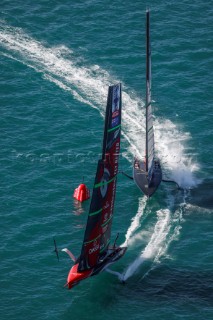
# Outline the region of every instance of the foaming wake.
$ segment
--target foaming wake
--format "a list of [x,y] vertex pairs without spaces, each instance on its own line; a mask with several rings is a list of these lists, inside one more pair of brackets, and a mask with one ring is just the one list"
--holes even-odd
[[[166,242],[166,238],[170,230],[170,211],[167,209],[163,210],[161,210],[157,211],[157,222],[154,228],[154,231],[149,242],[145,248],[141,253],[128,267],[124,272],[122,276],[122,280],[125,281],[134,274],[144,261],[156,258],[162,255],[165,250],[165,246],[164,243]],[[167,244],[168,246],[168,241]]]
[[[180,212],[175,213],[178,215],[178,220],[176,224],[171,216],[171,211],[168,209],[162,209],[157,211],[156,215],[157,217],[157,221],[154,227],[154,231],[150,233],[150,240],[146,246],[137,257],[136,259],[132,261],[129,265],[122,273],[114,271],[108,268],[106,271],[118,277],[120,281],[124,282],[136,273],[141,266],[142,266],[144,262],[149,261],[151,264],[148,269],[143,275],[143,278],[155,267],[156,263],[160,261],[160,257],[162,257],[166,252],[168,247],[171,242],[178,238],[179,233],[181,227],[179,222],[180,218]],[[142,229],[139,233],[134,235],[133,238],[134,239],[142,238],[143,234]]]
[[[80,64],[72,51],[64,46],[64,45],[52,48],[46,47],[39,42],[24,33],[22,29],[11,27],[3,23],[0,29],[0,40],[2,48],[2,54],[10,58],[18,61],[32,68],[36,71],[42,74],[44,78],[53,83],[64,90],[68,91],[79,101],[99,110],[103,116],[106,103],[107,91],[108,85],[119,81],[111,77],[108,72],[102,69],[98,65],[94,65],[87,67]],[[189,133],[180,132],[172,122],[165,119],[154,121],[156,146],[157,153],[163,164],[164,171],[168,177],[174,180],[181,186],[187,188],[193,187],[197,182],[193,174],[198,170],[198,166],[193,159],[193,155],[188,153],[184,145],[186,140],[190,138]],[[144,103],[137,96],[129,95],[123,84],[123,106],[122,119],[123,133],[127,143],[127,148],[128,152],[124,155],[130,160],[134,154],[143,155],[145,147],[145,124]]]
[[[170,179],[176,181],[181,188],[188,189],[193,187],[199,183],[199,180],[195,178],[194,173],[199,170],[199,165],[193,161],[193,157],[196,155],[188,151],[186,154],[186,144],[190,137],[190,133],[180,132],[178,129],[170,120],[162,120],[164,121],[155,120],[156,127],[155,132],[156,148],[164,170],[164,174],[166,173]],[[159,143],[162,139],[164,143]]]
[[[187,191],[185,191],[183,197],[183,201],[176,210],[172,210],[174,203],[174,197],[170,194],[168,194],[167,199],[167,209],[161,209],[156,212],[157,222],[155,223],[154,230],[150,232],[150,239],[146,246],[136,258],[133,262],[131,262],[126,270],[122,273],[116,274],[121,281],[125,281],[136,273],[138,269],[142,266],[144,262],[149,261],[151,264],[148,269],[143,275],[142,279],[154,268],[159,261],[160,263],[160,258],[165,255],[169,246],[171,242],[177,240],[180,233],[181,228],[181,223],[183,220],[183,212],[186,206]],[[131,233],[129,243],[134,243],[134,239],[143,238],[143,230],[142,230],[135,234]],[[137,226],[139,227],[140,223],[138,222]],[[138,214],[137,212],[135,219]]]
[[125,242],[120,246],[125,246],[129,245],[133,243],[135,239],[133,236],[133,235],[138,228],[140,227],[141,223],[141,218],[144,212],[145,206],[146,208],[147,201],[147,197],[143,196],[139,201],[139,205],[137,213],[132,219],[132,221],[129,227],[125,236]]
[[[138,240],[138,236],[134,234],[137,231],[141,224],[141,219],[144,213],[144,210],[148,201],[146,196],[143,197],[139,199],[139,205],[137,213],[132,219],[131,223],[126,233],[125,238],[126,238],[124,242],[121,246],[122,247],[133,245],[134,242]],[[119,273],[108,268],[104,270],[118,277],[119,280],[124,281],[125,281],[124,277],[124,273]]]

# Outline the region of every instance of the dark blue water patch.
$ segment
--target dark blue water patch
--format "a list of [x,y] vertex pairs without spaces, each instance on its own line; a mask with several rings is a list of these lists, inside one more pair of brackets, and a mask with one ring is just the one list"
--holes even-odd
[[[153,291],[159,286],[159,290],[154,293],[154,296],[174,300],[172,299],[185,301],[188,300],[188,303],[194,303],[199,301],[199,305],[205,305],[210,308],[212,307],[212,289],[213,285],[212,278],[212,274],[208,272],[204,272],[201,270],[198,272],[196,272],[178,269],[170,269],[166,268],[163,270],[156,270],[151,274],[148,280],[149,288],[152,287]],[[167,283],[162,285],[160,278],[164,277],[162,278],[167,279]],[[158,276],[159,281],[157,284],[156,282],[155,274]],[[163,286],[160,288],[160,284]],[[152,284],[150,287],[150,282]],[[161,271],[163,271],[162,275]]]
[[192,190],[191,191],[190,203],[193,205],[199,206],[200,208],[205,210],[205,208],[211,210],[213,210],[213,206],[212,191],[213,185],[212,180],[206,179],[202,182],[204,183],[199,184],[199,187],[195,188]]
[[[148,320],[151,311],[154,318],[157,314],[167,319],[176,319],[180,316],[186,316],[190,319],[202,319],[203,314],[210,320],[212,304],[211,301],[212,296],[211,291],[211,275],[201,274],[195,274],[181,270],[177,272],[177,270],[160,267],[150,273],[148,277],[142,281],[136,282],[137,281],[128,282],[124,285],[118,282],[114,282],[108,290],[105,290],[107,283],[95,290],[97,283],[97,279],[91,279],[89,289],[86,300],[78,299],[75,300],[68,312],[72,311],[74,317],[80,316],[80,306],[84,304],[88,319],[101,319],[106,312],[110,313],[113,319],[118,319],[120,316],[125,317],[128,310],[135,310],[128,314],[128,318],[133,319],[140,319],[141,314],[139,310],[143,309],[143,317]],[[96,307],[97,313],[93,314],[89,307],[90,301],[96,301]],[[108,283],[111,280],[109,275],[102,275],[101,278],[105,277]],[[128,308],[124,308],[124,304],[128,304]],[[178,307],[178,311],[174,312]],[[200,312],[201,307],[203,311]]]

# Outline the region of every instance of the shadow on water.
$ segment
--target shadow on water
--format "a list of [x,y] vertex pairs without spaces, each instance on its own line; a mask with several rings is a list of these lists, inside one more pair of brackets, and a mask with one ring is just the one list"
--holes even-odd
[[192,189],[190,193],[191,195],[189,202],[193,205],[199,206],[199,207],[213,210],[213,201],[212,192],[213,184],[211,180],[206,180],[201,184],[197,186],[198,187]]
[[176,302],[181,301],[192,301],[197,302],[201,304],[213,307],[213,271],[209,272],[205,271],[194,271],[184,270],[172,268],[166,268],[156,268],[149,273],[148,277],[141,278],[140,280],[133,283],[132,281],[127,282],[126,286],[128,291],[128,295],[132,293],[136,298],[145,299],[149,301],[171,300]]

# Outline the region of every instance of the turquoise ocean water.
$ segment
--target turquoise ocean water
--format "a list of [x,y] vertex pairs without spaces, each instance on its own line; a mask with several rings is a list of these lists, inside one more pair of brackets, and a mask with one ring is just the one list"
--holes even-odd
[[[0,161],[1,197],[0,226],[0,320],[20,320],[25,318],[33,320],[102,319],[180,319],[197,320],[213,318],[213,250],[212,143],[213,131],[212,108],[213,60],[212,1],[142,1],[54,0],[20,1],[2,0],[0,10],[1,69],[0,104],[1,110]],[[101,152],[105,110],[108,85],[121,82],[123,87],[123,115],[120,169],[130,174],[134,154],[144,154],[145,49],[145,12],[148,5],[151,10],[152,61],[152,93],[155,121],[156,150],[162,164],[164,177],[175,180],[183,189],[177,189],[175,185],[162,183],[155,195],[148,201],[131,181],[120,175],[118,179],[112,239],[120,232],[120,244],[128,240],[128,250],[125,256],[111,268],[115,274],[105,273],[86,280],[70,291],[63,288],[72,262],[66,254],[61,253],[59,264],[53,252],[53,236],[61,249],[67,247],[77,256],[80,252],[89,204],[89,200],[81,205],[74,202],[72,196],[74,189],[83,179],[91,190],[93,184],[97,161]],[[122,273],[126,280],[126,285],[121,284],[116,273]]]

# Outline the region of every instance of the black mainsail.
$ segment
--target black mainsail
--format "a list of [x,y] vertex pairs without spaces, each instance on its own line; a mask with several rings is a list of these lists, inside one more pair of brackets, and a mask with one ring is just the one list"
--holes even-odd
[[153,121],[151,101],[151,56],[150,33],[150,13],[149,9],[146,13],[146,107],[146,146],[145,159],[144,161],[135,157],[135,161],[134,159],[133,176],[135,181],[137,185],[145,195],[149,197],[155,192],[159,185],[162,179],[162,173],[160,164],[159,160],[155,158],[154,147],[154,138]]
[[110,264],[122,257],[126,250],[126,247],[121,247],[114,245],[110,245],[111,231],[115,198],[117,176],[118,172],[118,165],[120,149],[121,121],[121,109],[122,105],[121,96],[121,84],[117,84],[109,87],[106,111],[105,122],[102,157],[98,162],[92,197],[87,222],[81,253],[75,264],[70,271],[67,282],[68,287],[70,288],[78,282],[89,276],[92,276],[98,273],[104,269]]

